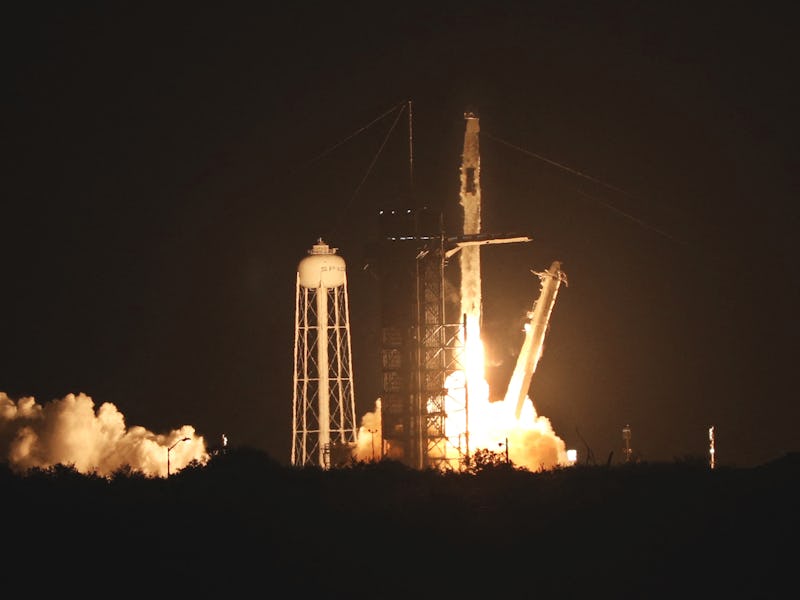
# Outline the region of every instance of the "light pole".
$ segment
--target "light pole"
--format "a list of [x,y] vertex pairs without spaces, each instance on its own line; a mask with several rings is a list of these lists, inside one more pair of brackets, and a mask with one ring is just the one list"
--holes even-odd
[[374,435],[377,431],[377,429],[369,429],[367,430],[371,435],[371,442],[372,458],[373,463],[375,459],[374,444]]
[[505,449],[505,462],[508,463],[510,462],[509,458],[508,437],[506,437],[504,442],[500,442],[498,443],[498,447],[504,447]]
[[170,453],[173,448],[182,442],[190,441],[191,437],[185,437],[178,440],[171,445],[167,449],[167,477],[171,476],[170,475]]

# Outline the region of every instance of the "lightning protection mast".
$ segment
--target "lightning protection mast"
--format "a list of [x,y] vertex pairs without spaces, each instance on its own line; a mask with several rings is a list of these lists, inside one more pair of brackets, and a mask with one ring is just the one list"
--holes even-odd
[[324,469],[347,463],[356,442],[357,433],[352,372],[352,358],[345,260],[320,238],[304,258],[299,263],[297,272],[294,359],[293,434],[291,464],[297,466],[318,466]]

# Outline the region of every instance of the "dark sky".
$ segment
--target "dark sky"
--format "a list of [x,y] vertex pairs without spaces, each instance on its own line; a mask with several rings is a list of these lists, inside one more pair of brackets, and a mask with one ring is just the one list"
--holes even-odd
[[[520,324],[538,293],[539,280],[529,273],[560,259],[570,284],[560,291],[530,396],[570,448],[590,448],[600,461],[622,449],[621,428],[631,425],[633,449],[648,461],[708,455],[707,427],[716,426],[718,463],[750,466],[798,450],[797,318],[798,120],[796,17],[786,3],[478,2],[350,3],[273,8],[264,3],[22,3],[4,13],[5,184],[1,209],[0,390],[15,399],[32,395],[41,403],[79,391],[117,406],[129,424],[160,432],[189,423],[213,445],[224,432],[232,444],[255,446],[287,462],[291,445],[293,312],[296,265],[320,235],[348,262],[358,416],[371,409],[379,391],[375,342],[377,291],[369,273],[362,270],[366,246],[376,235],[378,209],[417,203],[443,208],[450,232],[459,233],[459,170],[467,109],[480,115],[483,231],[526,233],[534,242],[483,250],[484,333],[491,360],[490,385],[505,385],[521,342]],[[372,121],[410,99],[413,107],[414,177],[410,188],[407,114],[391,129],[398,110]]]

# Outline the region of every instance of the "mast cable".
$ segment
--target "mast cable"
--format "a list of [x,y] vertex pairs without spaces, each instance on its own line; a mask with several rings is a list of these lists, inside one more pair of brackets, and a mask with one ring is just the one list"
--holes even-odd
[[[505,145],[520,152],[600,185],[616,192],[632,200],[639,200],[628,192],[622,189],[577,170],[557,162],[515,145],[507,141],[498,138],[484,131],[482,133],[492,140]],[[598,198],[581,190],[576,190],[579,194],[584,196],[601,204],[619,215],[624,217],[645,228],[655,232],[677,243],[685,245],[688,243],[665,232]]]
[[347,136],[343,139],[325,150],[305,163],[302,168],[308,167],[334,150],[373,125],[389,114],[401,107],[399,114],[402,114],[402,107],[404,107],[405,103],[400,103],[393,106],[367,124],[361,127]]
[[[383,150],[388,140],[395,128],[403,111],[402,107],[398,112],[390,128],[369,165],[365,174],[360,183],[359,183],[350,199],[344,208],[340,213],[339,218],[336,224],[329,234],[329,236],[338,229],[339,225],[349,210],[356,198],[360,190],[366,181]],[[396,105],[393,110],[400,106],[404,107],[404,105]]]
[[589,180],[619,193],[631,199],[635,199],[631,194],[626,191],[567,166],[546,158],[542,156],[508,142],[495,137],[490,134],[483,132],[488,138],[510,147],[518,151],[547,163]]
[[413,191],[413,140],[412,101],[408,99],[408,115],[409,137],[409,185],[411,190]]

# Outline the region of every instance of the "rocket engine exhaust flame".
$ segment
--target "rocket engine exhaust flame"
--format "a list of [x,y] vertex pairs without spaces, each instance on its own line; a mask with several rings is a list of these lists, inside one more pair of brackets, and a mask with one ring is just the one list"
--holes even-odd
[[[93,399],[85,394],[71,394],[43,405],[36,402],[33,397],[23,397],[16,402],[0,391],[0,460],[5,459],[13,470],[22,472],[35,468],[48,468],[58,465],[72,466],[76,471],[109,477],[127,467],[150,477],[165,477],[168,473],[168,460],[173,474],[194,460],[204,465],[210,458],[203,436],[197,436],[192,426],[185,425],[166,434],[156,434],[140,426],[126,427],[124,416],[112,403],[104,402],[96,411]],[[188,438],[187,442],[174,445],[176,441]]]
[[468,331],[465,368],[467,372],[455,371],[448,379],[447,430],[453,457],[465,451],[465,440],[469,440],[466,454],[483,449],[494,452],[501,448],[507,459],[517,467],[536,470],[572,465],[576,460],[568,455],[564,441],[556,435],[549,420],[538,415],[528,395],[528,389],[537,364],[542,353],[544,339],[560,282],[566,282],[566,277],[560,270],[560,263],[556,261],[544,273],[536,273],[542,281],[540,295],[528,317],[530,321],[526,325],[526,336],[504,399],[496,402],[489,402],[489,389],[484,377],[483,363],[484,349],[480,338],[471,346]]

